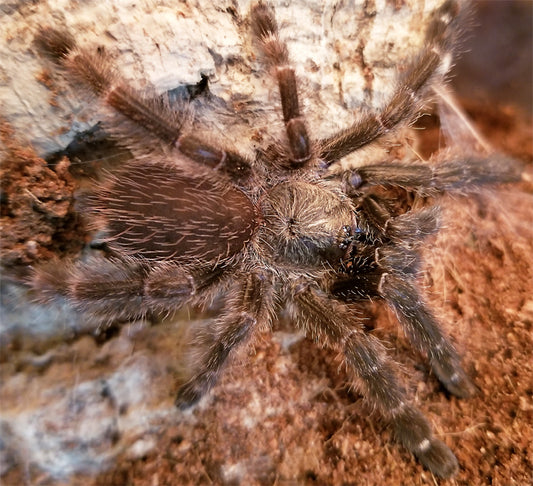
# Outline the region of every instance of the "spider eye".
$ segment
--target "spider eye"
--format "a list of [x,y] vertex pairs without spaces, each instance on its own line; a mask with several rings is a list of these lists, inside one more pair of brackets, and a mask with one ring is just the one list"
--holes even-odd
[[355,172],[350,176],[349,181],[349,183],[352,188],[357,188],[361,186],[363,182],[362,177],[356,172]]
[[318,160],[317,167],[320,170],[326,170],[329,166],[328,162],[321,158]]

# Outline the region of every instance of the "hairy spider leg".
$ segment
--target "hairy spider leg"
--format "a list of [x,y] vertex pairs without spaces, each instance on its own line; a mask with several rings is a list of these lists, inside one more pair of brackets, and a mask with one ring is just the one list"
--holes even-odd
[[412,122],[419,114],[425,89],[430,85],[441,62],[440,56],[429,47],[422,51],[421,55],[410,64],[405,75],[399,80],[398,85],[392,97],[378,113],[367,110],[363,110],[352,125],[318,142],[319,150],[319,156],[328,166],[390,132],[400,124]]
[[[86,49],[77,47],[73,38],[67,33],[51,28],[45,28],[36,38],[37,42],[45,52],[93,92],[102,98],[104,102],[135,124],[124,133],[123,127],[118,130],[118,138],[134,138],[139,127],[154,135],[167,147],[174,147],[191,160],[226,173],[237,182],[244,180],[249,177],[251,170],[250,162],[243,156],[234,151],[220,147],[190,133],[182,133],[187,115],[187,109],[183,107],[171,106],[167,96],[149,96],[129,86],[112,67],[104,52],[100,51],[95,54]],[[115,130],[112,126],[106,127],[113,134]]]
[[259,42],[267,63],[271,68],[278,83],[283,115],[289,147],[290,169],[296,169],[305,166],[312,156],[312,149],[304,120],[300,113],[296,79],[294,68],[290,64],[288,49],[286,43],[280,39],[276,20],[272,11],[266,4],[260,2],[252,7],[251,13],[252,29]]
[[64,296],[77,308],[103,324],[143,318],[153,313],[170,313],[184,306],[197,295],[217,286],[223,273],[222,268],[217,271],[192,272],[182,265],[170,262],[150,263],[134,257],[123,259],[92,258],[85,262],[78,262],[65,268],[57,266],[56,262],[40,267],[29,283],[38,293],[40,299],[46,301],[55,299],[58,294]]
[[422,297],[416,282],[421,260],[418,248],[421,241],[438,230],[438,210],[434,208],[408,212],[393,219],[386,209],[370,196],[362,197],[362,206],[366,209],[363,213],[366,217],[361,216],[361,224],[372,238],[382,241],[380,247],[376,249],[368,269],[363,266],[348,277],[334,283],[331,290],[333,294],[346,301],[361,299],[361,288],[365,289],[368,297],[380,296],[395,312],[406,336],[413,347],[427,357],[435,374],[448,391],[460,397],[472,396],[477,390],[461,366],[459,356],[448,338],[440,328],[439,323]]
[[459,397],[468,397],[476,393],[477,389],[461,366],[459,357],[454,347],[441,329],[437,320],[422,297],[413,278],[403,273],[390,271],[383,273],[378,289],[380,294],[395,312],[407,338],[415,349],[427,356],[432,369],[439,380],[449,392]]
[[[383,273],[387,271],[400,272],[410,277],[416,277],[420,268],[421,258],[417,247],[423,239],[438,230],[438,212],[437,208],[426,209],[414,212],[409,212],[393,218],[387,213],[388,217],[384,219],[383,214],[387,211],[376,202],[367,205],[372,209],[365,212],[358,213],[359,225],[368,240],[379,243],[378,247],[364,243],[365,249],[356,248],[354,254],[347,250],[342,269],[344,273],[330,284],[329,290],[335,297],[347,302],[378,297],[380,294],[378,290]],[[372,201],[372,197],[364,197],[363,202]]]
[[494,155],[490,157],[481,157],[465,156],[432,165],[416,163],[411,164],[389,163],[379,163],[357,167],[343,172],[341,177],[345,184],[346,191],[353,196],[372,186],[399,187],[417,192],[420,196],[434,196],[444,192],[456,192],[463,193],[472,192],[482,186],[520,181],[522,169],[519,163],[507,157],[500,155]]
[[418,56],[408,64],[403,74],[399,78],[395,92],[378,113],[368,110],[364,110],[359,115],[357,120],[351,126],[317,142],[319,156],[325,164],[330,165],[362,147],[389,133],[400,125],[411,123],[417,118],[424,103],[424,97],[436,78],[443,77],[449,69],[451,62],[451,57],[448,53],[452,50],[453,38],[456,34],[456,29],[450,28],[450,23],[460,24],[462,15],[457,0],[448,0],[436,12],[426,31],[426,45]]
[[398,381],[394,371],[394,362],[388,357],[384,348],[377,338],[367,333],[351,312],[343,304],[331,300],[319,290],[305,285],[296,285],[294,291],[294,300],[301,314],[295,313],[295,321],[306,333],[320,343],[342,352],[346,364],[356,375],[356,386],[372,408],[378,411],[382,417],[390,423],[398,440],[410,451],[431,471],[440,477],[450,477],[458,470],[457,460],[451,450],[441,441],[434,436],[427,420],[419,410],[409,403],[405,393]]
[[267,287],[259,275],[252,273],[247,276],[244,285],[234,283],[226,302],[224,312],[213,324],[212,331],[209,336],[196,335],[198,347],[206,350],[198,360],[199,368],[192,378],[178,389],[176,404],[180,409],[185,409],[193,405],[214,386],[230,356],[234,354],[238,348],[251,339],[253,334],[264,320],[268,299]]
[[373,239],[382,241],[387,239],[394,243],[402,246],[402,250],[406,250],[410,246],[418,244],[425,238],[437,232],[440,227],[440,209],[436,206],[415,211],[409,211],[393,218],[390,213],[383,205],[377,197],[371,194],[368,194],[361,198],[359,216],[360,224],[365,233],[369,234]]

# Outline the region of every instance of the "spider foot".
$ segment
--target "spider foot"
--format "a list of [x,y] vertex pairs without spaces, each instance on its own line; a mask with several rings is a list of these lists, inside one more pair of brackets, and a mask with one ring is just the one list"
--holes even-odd
[[185,410],[197,404],[204,395],[212,388],[216,381],[216,374],[205,372],[197,375],[192,378],[186,383],[179,388],[175,403],[180,410]]
[[176,407],[181,410],[185,410],[195,405],[205,394],[210,387],[206,381],[195,377],[183,385],[179,388],[175,402]]
[[467,398],[475,395],[479,390],[459,364],[453,365],[449,363],[440,363],[436,361],[432,361],[431,365],[434,373],[447,390],[454,395],[461,398]]
[[434,437],[428,421],[420,411],[413,407],[406,405],[398,414],[393,417],[392,421],[396,437],[407,449],[411,451],[426,468],[438,477],[445,478],[451,477],[458,471],[458,462],[452,451],[441,441]]
[[455,456],[448,446],[438,439],[433,438],[423,440],[419,447],[414,450],[414,454],[423,465],[435,475],[442,478],[449,478],[455,475],[458,470],[458,462]]

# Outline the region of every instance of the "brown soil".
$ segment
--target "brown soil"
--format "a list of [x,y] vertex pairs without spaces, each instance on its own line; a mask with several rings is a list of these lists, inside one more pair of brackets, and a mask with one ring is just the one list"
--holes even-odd
[[55,256],[64,256],[78,253],[85,243],[78,218],[74,210],[73,194],[75,187],[75,182],[69,172],[70,162],[65,157],[52,168],[21,141],[17,139],[8,124],[4,122],[0,126],[0,141],[2,148],[2,159],[0,167],[1,194],[0,207],[0,224],[2,240],[0,248],[0,260],[5,267],[21,266],[47,260]]

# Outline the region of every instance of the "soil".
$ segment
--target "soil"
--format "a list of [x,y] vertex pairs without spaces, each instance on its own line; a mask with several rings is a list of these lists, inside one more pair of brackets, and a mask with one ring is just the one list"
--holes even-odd
[[69,172],[70,162],[65,157],[52,167],[15,135],[7,123],[3,121],[0,125],[0,141],[2,148],[2,162],[0,169],[1,192],[0,207],[2,242],[0,249],[0,259],[3,266],[9,267],[30,265],[35,262],[48,260],[55,256],[62,257],[79,253],[85,241],[79,237],[81,233],[81,223],[74,209],[73,193],[77,184]]

